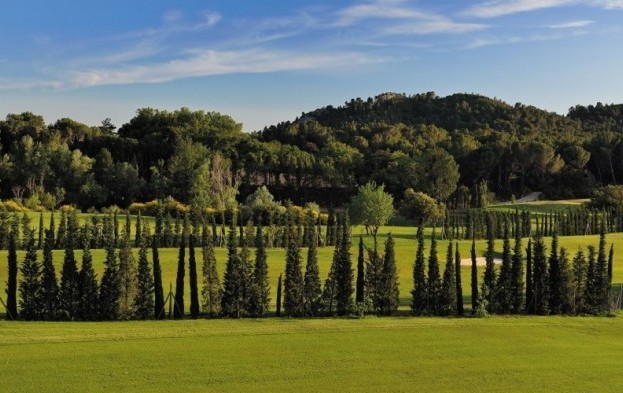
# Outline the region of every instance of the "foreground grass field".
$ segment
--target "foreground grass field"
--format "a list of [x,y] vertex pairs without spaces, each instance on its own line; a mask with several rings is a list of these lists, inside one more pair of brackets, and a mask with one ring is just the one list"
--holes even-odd
[[189,392],[193,391],[300,392],[334,391],[351,392],[419,391],[478,392],[608,392],[620,391],[623,381],[621,370],[623,318],[501,317],[483,319],[401,318],[370,318],[360,320],[336,319],[304,320],[275,319],[261,320],[221,320],[103,323],[18,323],[0,322],[1,392]]

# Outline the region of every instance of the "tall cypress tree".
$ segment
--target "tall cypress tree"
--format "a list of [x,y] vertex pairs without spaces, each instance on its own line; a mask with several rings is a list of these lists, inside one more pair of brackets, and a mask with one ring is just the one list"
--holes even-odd
[[19,285],[20,301],[20,317],[27,320],[33,320],[38,319],[41,309],[40,298],[40,266],[37,260],[37,256],[35,240],[32,231],[28,235],[28,239],[25,239],[27,246],[27,251],[21,267],[22,278]]
[[244,310],[244,301],[243,297],[244,293],[244,288],[242,285],[243,278],[242,276],[243,270],[240,263],[240,259],[237,250],[237,241],[235,219],[232,218],[232,222],[227,237],[227,246],[228,254],[223,282],[223,289],[221,307],[223,315],[234,318],[239,318],[243,316]]
[[534,305],[533,301],[534,299],[533,284],[532,269],[533,265],[532,252],[532,240],[528,238],[528,244],[526,250],[526,282],[525,309],[526,313],[530,314],[534,313]]
[[119,316],[119,294],[120,288],[119,267],[116,253],[113,223],[112,216],[104,217],[103,224],[103,234],[106,257],[104,263],[105,267],[100,286],[99,305],[99,309],[100,318],[108,320],[116,320]]
[[512,266],[513,262],[511,253],[509,224],[506,219],[504,226],[503,235],[503,244],[502,261],[496,287],[496,303],[494,307],[495,311],[503,314],[507,314],[511,311],[512,305]]
[[303,296],[305,312],[305,315],[310,316],[316,316],[320,310],[321,304],[321,297],[322,293],[317,254],[318,235],[314,228],[310,228],[311,233],[310,238],[311,241],[308,249],[306,266],[304,275]]
[[363,239],[360,235],[359,241],[358,254],[356,289],[356,304],[363,304],[364,300],[365,280],[365,265],[364,246]]
[[441,282],[437,252],[437,245],[435,229],[433,229],[430,252],[428,262],[427,291],[427,312],[433,315],[439,315],[440,311],[441,285]]
[[43,248],[44,236],[44,229],[45,231],[44,225],[43,212],[41,212],[39,218],[38,237],[37,247],[38,249],[42,249]]
[[455,264],[455,272],[456,276],[455,280],[456,284],[456,293],[457,315],[460,316],[464,316],[463,292],[462,288],[461,269],[461,258],[457,241],[455,244],[455,256],[454,260]]
[[52,320],[56,318],[58,310],[58,283],[55,270],[52,251],[54,247],[54,233],[52,229],[45,231],[46,235],[43,246],[43,259],[41,277],[41,289],[40,293],[41,299],[41,315],[44,320]]
[[251,252],[250,248],[254,243],[254,226],[253,222],[249,220],[244,228],[240,226],[241,248],[239,254],[240,268],[242,269],[241,274],[242,298],[243,316],[247,316],[249,314],[250,304],[250,300],[254,293],[253,282],[253,262],[251,259]]
[[[342,239],[341,232],[341,225],[335,225],[334,230],[337,244],[335,246],[331,264],[323,287],[322,296],[322,304],[324,312],[329,315],[333,315],[335,311],[335,302],[337,289],[336,288],[336,272],[339,256],[341,249],[339,245]],[[371,269],[367,269],[367,273],[369,273]]]
[[572,310],[572,314],[579,314],[585,312],[586,306],[585,300],[586,290],[586,283],[587,267],[585,255],[580,249],[574,257],[573,261],[572,284],[572,299],[573,297]]
[[399,302],[399,288],[395,256],[395,242],[390,232],[385,243],[385,247],[383,261],[383,268],[381,276],[382,288],[383,289],[380,295],[381,300],[379,309],[381,314],[386,315],[390,315],[394,313],[398,310]]
[[473,237],[471,248],[471,298],[472,314],[475,314],[478,308],[479,304],[478,305],[479,299],[478,281],[477,266],[477,259],[475,247],[475,240]]
[[149,235],[145,228],[140,228],[143,232],[138,240],[140,244],[137,277],[136,294],[134,300],[134,317],[137,319],[149,319],[154,316],[155,303],[154,298],[155,290],[154,279],[147,256],[150,243]]
[[85,227],[85,231],[86,233],[83,239],[83,246],[82,265],[78,276],[79,278],[80,297],[78,309],[79,319],[91,321],[98,319],[98,284],[92,261],[92,256],[90,250],[90,238],[88,234],[89,227]]
[[284,287],[284,309],[285,315],[297,317],[303,315],[303,278],[301,270],[300,252],[298,234],[298,230],[290,223],[287,228],[288,234],[288,238],[286,250],[286,259]]
[[204,237],[202,268],[203,276],[202,299],[202,306],[205,313],[210,317],[215,317],[221,314],[221,310],[222,290],[217,270],[215,253],[214,252],[214,246],[213,237],[209,235]]
[[565,248],[561,246],[559,256],[559,268],[561,280],[560,290],[561,302],[560,310],[557,312],[564,314],[571,314],[573,309],[573,297],[572,276],[569,267],[569,260],[567,252]]
[[353,301],[352,297],[353,293],[353,273],[350,250],[351,246],[349,215],[345,213],[342,219],[342,239],[340,243],[340,250],[338,260],[336,267],[336,310],[339,315],[347,315],[353,311]]
[[584,311],[591,314],[598,314],[598,294],[596,274],[596,255],[595,251],[594,246],[590,245],[587,247],[588,251],[588,261],[586,273],[586,277],[585,292],[584,297],[586,306]]
[[58,231],[56,238],[56,249],[59,249],[66,248],[67,224],[67,214],[62,209],[61,212],[60,221]]
[[610,287],[612,283],[613,277],[613,260],[614,254],[613,245],[612,243],[609,250],[607,274],[608,278],[608,287]]
[[598,314],[604,314],[609,311],[609,293],[610,289],[609,280],[606,252],[605,223],[601,223],[597,260],[595,267],[595,286],[596,304],[595,304]]
[[265,241],[261,224],[257,228],[255,239],[256,250],[255,255],[255,262],[253,271],[252,290],[252,295],[249,301],[249,312],[251,316],[258,317],[264,316],[268,310],[270,291],[268,279],[268,269],[266,249],[266,241]]
[[185,250],[186,246],[185,241],[185,237],[183,234],[179,236],[179,243],[178,262],[176,280],[175,294],[174,301],[174,318],[179,319],[183,318],[184,314],[184,290],[185,268]]
[[6,306],[7,310],[7,319],[12,320],[17,319],[18,314],[17,309],[17,277],[18,271],[16,233],[12,230],[9,235],[8,248],[8,258],[7,256],[8,267],[7,296],[7,302]]
[[141,212],[142,211],[138,210],[135,226],[135,247],[141,247],[142,243],[142,234],[143,236],[142,221]]
[[189,237],[189,269],[190,303],[190,313],[192,318],[195,319],[199,316],[199,297],[198,293],[197,270],[195,256],[195,235],[191,234]]
[[549,312],[552,314],[558,314],[562,313],[565,294],[563,288],[563,281],[564,279],[558,252],[558,240],[557,233],[554,231],[552,239],[549,261],[549,269],[548,273],[549,277]]
[[455,272],[453,245],[452,241],[449,241],[447,252],[445,269],[443,276],[442,287],[440,301],[440,314],[445,315],[455,315],[457,311],[456,296],[457,298],[456,285],[456,270]]
[[74,246],[76,237],[77,223],[77,218],[74,213],[69,216],[65,215],[66,230],[65,241],[65,255],[61,273],[61,279],[59,291],[59,301],[60,311],[64,318],[72,320],[77,316],[78,308],[80,300],[80,293],[78,271],[74,253]]
[[[522,231],[518,228],[515,232],[515,237],[513,251],[510,284],[510,312],[516,314],[520,313],[523,301],[523,266],[522,243]],[[520,222],[517,220],[516,222],[519,227]]]
[[425,271],[424,242],[423,228],[420,224],[417,233],[417,240],[418,244],[413,269],[413,288],[411,292],[412,297],[411,304],[411,311],[416,315],[420,315],[427,312],[427,285]]
[[487,248],[485,256],[486,264],[483,279],[483,283],[481,296],[487,303],[487,311],[492,312],[495,307],[494,299],[496,288],[495,286],[496,280],[494,261],[494,248],[495,244],[493,223],[491,214],[487,214],[486,225]]
[[548,269],[545,246],[542,238],[538,232],[533,241],[533,268],[532,273],[533,277],[532,282],[533,298],[530,303],[534,303],[531,309],[533,313],[540,315],[546,315],[549,309],[549,284]]
[[160,238],[158,234],[154,234],[151,239],[152,251],[153,266],[154,284],[154,308],[153,310],[155,319],[164,319],[164,293],[162,281],[162,277],[161,268],[159,260],[159,238]]
[[278,280],[277,290],[276,309],[276,315],[277,317],[281,316],[282,302],[282,274],[280,274]]

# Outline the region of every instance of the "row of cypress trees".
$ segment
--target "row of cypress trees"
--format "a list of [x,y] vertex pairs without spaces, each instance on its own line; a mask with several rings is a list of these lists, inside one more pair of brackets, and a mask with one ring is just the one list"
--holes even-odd
[[[7,317],[31,320],[102,320],[164,318],[166,313],[158,251],[159,237],[151,234],[147,225],[141,224],[142,233],[137,264],[131,250],[132,241],[127,226],[116,243],[112,216],[104,217],[105,269],[99,286],[94,270],[90,247],[90,224],[79,227],[76,213],[67,214],[65,251],[59,284],[52,259],[55,244],[53,227],[45,230],[42,263],[37,262],[37,249],[33,229],[26,230],[26,254],[21,266],[22,280],[17,282],[18,265],[14,232],[8,234],[8,254]],[[478,286],[475,245],[472,241],[472,311],[506,314],[530,313],[535,314],[606,314],[609,310],[613,250],[606,256],[605,228],[603,224],[598,249],[589,246],[587,257],[579,250],[570,265],[567,250],[558,247],[557,236],[553,237],[548,258],[542,236],[537,233],[528,243],[523,257],[521,230],[515,231],[515,244],[511,250],[511,224],[507,221],[504,227],[502,261],[498,269],[494,267],[494,224],[488,219],[486,263],[482,284]],[[393,237],[389,233],[382,256],[375,246],[367,248],[360,237],[356,281],[350,255],[351,237],[348,215],[336,218],[335,232],[336,244],[330,269],[323,287],[320,280],[317,253],[318,241],[311,241],[307,251],[307,262],[303,270],[301,251],[301,232],[317,240],[316,224],[311,222],[303,232],[291,221],[285,224],[287,233],[285,279],[279,278],[276,313],[294,317],[372,313],[388,316],[398,310],[399,292]],[[235,222],[231,223],[227,240],[228,255],[222,286],[217,271],[213,240],[205,226],[200,235],[193,233],[182,236],[179,248],[175,296],[166,299],[175,318],[184,318],[185,274],[188,266],[190,293],[190,317],[197,318],[201,312],[210,317],[261,317],[267,314],[270,300],[266,240],[262,226],[255,227],[250,220],[244,228],[240,245]],[[443,277],[440,272],[435,231],[432,238],[427,264],[424,257],[424,236],[421,226],[416,237],[418,243],[414,265],[411,310],[416,315],[464,315],[458,244],[449,241]],[[203,287],[199,294],[195,245],[203,243]],[[83,248],[82,267],[78,269],[74,248]],[[251,258],[251,247],[255,247],[255,259]],[[152,255],[151,264],[148,256],[150,246]],[[18,311],[17,293],[21,294]]]

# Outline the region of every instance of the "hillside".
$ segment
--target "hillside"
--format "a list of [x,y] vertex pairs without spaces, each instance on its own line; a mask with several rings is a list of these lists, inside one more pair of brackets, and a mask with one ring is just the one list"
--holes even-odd
[[[117,205],[123,208],[136,201],[146,201],[169,196],[186,203],[200,199],[203,204],[215,206],[236,195],[239,202],[260,185],[266,185],[279,200],[289,199],[298,204],[314,200],[324,206],[339,205],[349,199],[359,185],[372,181],[383,183],[398,201],[407,187],[424,192],[451,205],[461,206],[473,204],[477,190],[493,192],[502,200],[540,190],[549,198],[587,198],[598,185],[615,183],[623,177],[623,113],[621,105],[576,106],[565,116],[521,104],[510,105],[499,100],[473,94],[455,94],[445,97],[430,93],[412,95],[385,93],[369,99],[353,99],[338,107],[327,106],[303,114],[294,121],[283,122],[254,133],[243,133],[241,124],[221,113],[182,109],[170,112],[149,108],[139,109],[135,117],[118,129],[107,120],[95,128],[64,118],[46,126],[42,117],[32,113],[10,114],[0,124],[1,157],[0,164],[1,199],[14,198],[30,205],[50,208],[67,203],[86,209]],[[214,180],[230,186],[229,196],[214,197],[214,190],[206,194]]]

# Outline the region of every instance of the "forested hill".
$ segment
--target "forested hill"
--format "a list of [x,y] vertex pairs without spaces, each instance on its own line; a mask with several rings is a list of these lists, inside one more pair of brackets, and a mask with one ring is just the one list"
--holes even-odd
[[303,114],[295,120],[281,123],[253,133],[242,132],[242,125],[226,114],[182,109],[170,112],[149,108],[139,109],[134,117],[118,128],[106,121],[96,128],[65,118],[46,126],[42,117],[32,113],[10,114],[0,124],[1,157],[0,162],[1,199],[15,198],[32,206],[42,205],[49,208],[68,202],[82,208],[117,205],[123,208],[136,201],[146,201],[170,196],[185,203],[193,202],[223,209],[236,198],[241,201],[259,185],[266,185],[278,199],[300,203],[314,201],[324,206],[337,205],[347,200],[361,184],[372,181],[382,184],[400,201],[406,188],[424,192],[451,205],[464,206],[475,203],[474,195],[487,189],[503,199],[538,190],[553,198],[588,197],[598,185],[617,183],[623,180],[623,105],[575,106],[564,116],[521,104],[510,105],[499,100],[472,94],[459,94],[443,97],[430,93],[411,95],[384,93],[373,98],[352,100],[339,107],[328,106]]

